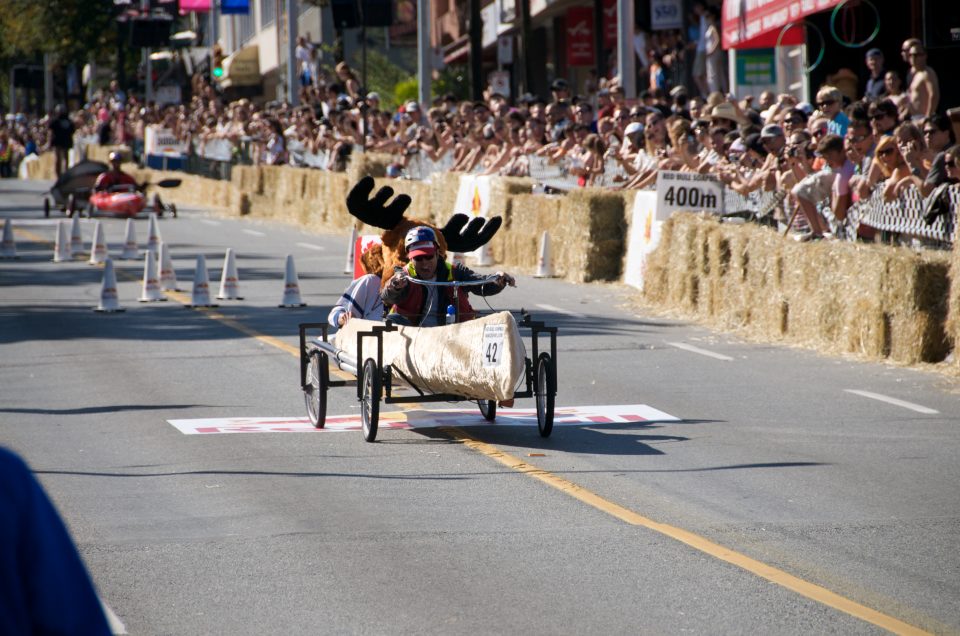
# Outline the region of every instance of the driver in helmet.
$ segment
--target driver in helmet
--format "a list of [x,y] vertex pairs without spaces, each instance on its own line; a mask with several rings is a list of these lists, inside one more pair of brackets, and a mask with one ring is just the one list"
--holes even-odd
[[134,177],[125,172],[121,169],[122,157],[120,153],[116,151],[112,151],[109,155],[110,170],[99,175],[94,185],[94,191],[109,191],[112,187],[128,185],[135,187],[137,185]]
[[453,304],[460,323],[475,318],[475,312],[468,300],[468,293],[484,296],[496,295],[507,285],[516,286],[515,279],[507,273],[497,272],[497,281],[456,288],[417,284],[413,279],[440,281],[467,281],[482,280],[480,276],[460,263],[449,264],[439,250],[434,230],[426,226],[418,226],[409,230],[405,238],[405,249],[408,262],[405,267],[397,267],[381,294],[384,305],[393,305],[386,317],[398,323],[419,326],[434,326],[446,324],[447,307]]

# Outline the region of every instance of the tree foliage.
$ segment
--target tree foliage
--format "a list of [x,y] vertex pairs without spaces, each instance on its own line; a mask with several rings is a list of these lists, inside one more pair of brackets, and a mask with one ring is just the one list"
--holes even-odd
[[9,59],[31,57],[44,53],[52,53],[60,64],[76,63],[81,65],[91,59],[103,59],[115,50],[117,35],[114,6],[112,0],[0,0],[0,56]]

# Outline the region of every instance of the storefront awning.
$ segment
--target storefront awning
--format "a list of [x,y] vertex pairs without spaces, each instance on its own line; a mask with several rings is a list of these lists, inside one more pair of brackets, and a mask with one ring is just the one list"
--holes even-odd
[[[724,49],[757,48],[773,47],[777,44],[777,40],[786,25],[799,22],[808,15],[831,9],[844,0],[724,0],[722,14],[722,45]],[[803,29],[791,28],[784,33],[780,45],[794,45],[803,43]]]
[[262,80],[260,73],[258,46],[252,45],[235,52],[224,60],[224,75],[220,82],[221,88],[229,88],[247,86],[259,86]]

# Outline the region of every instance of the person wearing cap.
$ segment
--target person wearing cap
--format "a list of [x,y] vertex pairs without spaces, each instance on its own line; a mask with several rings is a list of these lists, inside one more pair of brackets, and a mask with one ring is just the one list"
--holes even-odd
[[810,228],[810,234],[802,236],[801,240],[819,239],[830,236],[829,226],[826,220],[817,209],[818,204],[828,201],[833,215],[839,221],[844,221],[851,201],[850,181],[855,171],[854,164],[847,158],[843,138],[829,133],[818,143],[817,150],[827,164],[823,169],[801,180],[792,190],[792,194],[796,197],[800,210],[804,215]]
[[110,169],[98,176],[94,184],[94,191],[108,191],[119,186],[136,186],[136,182],[133,176],[121,170],[122,156],[118,151],[111,151],[108,157]]
[[558,78],[551,83],[552,102],[558,102],[562,100],[568,100],[570,97],[569,85],[566,79]]
[[881,99],[886,96],[887,92],[885,81],[884,57],[882,51],[877,48],[872,48],[866,54],[865,59],[865,63],[870,73],[865,86],[864,95],[864,100],[875,101]]
[[476,314],[468,300],[468,292],[483,296],[496,295],[507,285],[516,286],[515,279],[507,273],[497,272],[498,280],[494,282],[456,288],[417,284],[416,279],[434,281],[478,281],[482,278],[461,263],[449,264],[439,250],[435,230],[426,226],[418,226],[409,230],[405,238],[405,253],[409,260],[405,267],[397,267],[380,294],[384,304],[391,306],[387,319],[398,323],[424,327],[444,325],[448,305],[454,305],[459,322],[474,319]]
[[379,321],[383,319],[384,307],[380,294],[383,265],[382,251],[378,249],[371,249],[378,245],[371,241],[363,251],[360,258],[361,267],[365,274],[352,281],[348,286],[328,315],[328,323],[335,328],[341,327],[352,318],[356,318]]
[[761,142],[768,153],[772,154],[776,157],[780,156],[786,144],[786,138],[784,130],[781,126],[774,124],[768,124],[762,128],[760,135]]

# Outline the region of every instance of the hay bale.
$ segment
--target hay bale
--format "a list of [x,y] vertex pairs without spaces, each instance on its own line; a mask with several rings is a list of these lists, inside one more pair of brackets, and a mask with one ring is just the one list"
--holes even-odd
[[622,274],[623,254],[625,249],[626,223],[623,198],[616,193],[609,193],[597,190],[589,189],[570,192],[560,199],[559,223],[549,229],[558,234],[555,238],[551,235],[554,248],[554,264],[562,263],[566,273],[565,278],[577,282],[588,282],[600,280],[619,280]]
[[538,261],[539,244],[542,233],[546,228],[550,232],[554,273],[558,276],[565,277],[570,270],[563,254],[566,247],[561,239],[561,226],[566,224],[561,220],[561,205],[562,197],[530,194],[516,194],[510,197],[504,224],[492,241],[493,248],[501,263],[513,271],[528,273],[535,272]]
[[960,225],[955,231],[949,267],[949,273],[950,285],[948,295],[948,315],[945,327],[946,335],[954,353],[953,358],[953,365],[956,370],[960,370],[960,355],[957,350],[960,346]]
[[643,295],[647,301],[767,340],[783,340],[829,353],[851,353],[909,363],[942,361],[950,350],[945,328],[951,257],[944,254],[838,242],[805,244],[784,240],[774,232],[754,226],[719,225],[713,220],[677,214],[664,224],[660,246],[650,257]]
[[389,154],[369,152],[356,152],[351,154],[350,158],[347,165],[346,174],[347,178],[350,183],[355,183],[365,176],[370,176],[376,178],[381,178],[386,176],[386,169],[389,164],[393,163],[393,156]]

